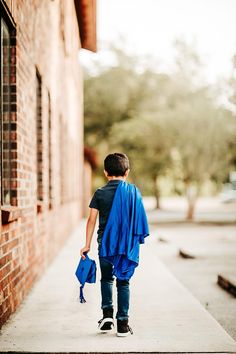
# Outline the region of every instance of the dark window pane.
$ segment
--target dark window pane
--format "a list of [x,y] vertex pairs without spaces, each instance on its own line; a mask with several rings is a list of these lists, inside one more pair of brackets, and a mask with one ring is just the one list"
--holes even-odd
[[36,117],[37,139],[37,153],[36,151],[37,157],[37,199],[40,201],[44,200],[43,199],[43,175],[42,162],[43,158],[42,151],[42,83],[40,75],[37,72],[36,77]]
[[0,86],[1,95],[0,99],[1,105],[1,157],[1,174],[2,178],[1,189],[1,196],[2,204],[10,205],[11,187],[11,155],[10,132],[10,111],[11,107],[10,96],[10,35],[9,30],[6,24],[2,18],[1,21],[1,88]]
[[49,91],[48,93],[48,192],[49,202],[49,206],[52,207],[52,201],[53,197],[52,188],[53,188],[52,183],[52,140],[51,138],[52,134],[51,129],[52,125],[51,118],[52,120],[51,113],[51,101]]

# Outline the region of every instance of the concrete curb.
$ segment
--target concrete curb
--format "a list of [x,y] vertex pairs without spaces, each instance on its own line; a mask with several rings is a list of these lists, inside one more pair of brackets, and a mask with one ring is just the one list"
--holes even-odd
[[193,252],[188,251],[181,248],[179,250],[179,256],[186,259],[195,259],[196,257],[193,253]]
[[236,283],[233,276],[228,275],[224,275],[220,274],[219,273],[217,282],[219,286],[235,297],[236,297]]

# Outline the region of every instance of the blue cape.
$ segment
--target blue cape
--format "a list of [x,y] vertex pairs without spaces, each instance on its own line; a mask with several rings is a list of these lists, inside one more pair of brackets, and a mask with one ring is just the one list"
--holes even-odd
[[144,238],[149,235],[147,219],[140,191],[135,185],[120,181],[116,190],[110,212],[103,235],[99,252],[99,256],[107,259],[114,266],[113,273],[119,280],[129,280],[133,274],[135,269],[138,265],[139,261],[139,246],[144,243]]

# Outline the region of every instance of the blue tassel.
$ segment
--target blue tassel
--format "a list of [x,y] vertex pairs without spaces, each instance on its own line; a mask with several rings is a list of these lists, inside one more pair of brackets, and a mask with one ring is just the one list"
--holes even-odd
[[86,301],[83,294],[83,286],[84,288],[83,284],[81,287],[80,285],[80,303],[85,303]]

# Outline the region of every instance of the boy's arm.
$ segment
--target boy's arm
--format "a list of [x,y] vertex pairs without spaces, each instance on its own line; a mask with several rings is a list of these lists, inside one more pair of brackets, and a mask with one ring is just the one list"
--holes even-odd
[[84,255],[85,252],[89,252],[93,235],[97,217],[98,213],[98,210],[94,208],[91,208],[90,210],[90,214],[87,221],[86,230],[86,243],[84,247],[80,250],[80,254],[82,258],[83,259],[87,258]]

